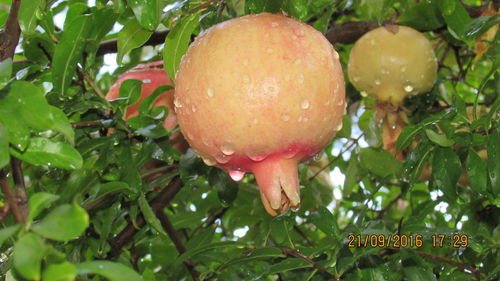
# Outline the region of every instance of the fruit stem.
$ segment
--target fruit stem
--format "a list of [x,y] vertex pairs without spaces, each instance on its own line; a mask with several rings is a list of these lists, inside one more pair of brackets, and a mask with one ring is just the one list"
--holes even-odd
[[298,162],[296,158],[287,159],[276,157],[269,157],[262,161],[252,167],[252,171],[255,175],[258,184],[260,188],[261,198],[267,212],[275,217],[277,211],[281,213],[286,212],[289,207],[296,208],[300,205],[299,185],[297,164]]

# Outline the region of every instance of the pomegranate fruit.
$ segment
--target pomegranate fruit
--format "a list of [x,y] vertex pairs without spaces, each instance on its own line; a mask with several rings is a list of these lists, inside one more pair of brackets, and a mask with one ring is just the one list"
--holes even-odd
[[276,215],[276,211],[283,213],[290,207],[298,208],[300,202],[297,164],[318,153],[342,126],[342,116],[345,109],[345,89],[342,70],[338,54],[322,34],[310,26],[280,14],[263,13],[240,17],[215,25],[196,38],[181,61],[176,80],[175,97],[174,103],[180,126],[189,143],[199,154],[207,165],[216,165],[226,170],[234,181],[241,180],[246,172],[253,173],[259,186],[262,201],[269,214]]
[[[140,80],[143,82],[141,90],[141,96],[137,102],[127,108],[125,119],[127,119],[139,115],[139,106],[143,99],[154,92],[159,86],[166,85],[172,85],[172,83],[163,69],[163,61],[158,61],[144,64],[140,64],[121,75],[115,83],[110,88],[106,96],[106,99],[111,100],[119,98],[119,89],[121,85],[125,80],[132,79]],[[154,103],[154,106],[166,106],[169,110],[168,115],[164,121],[163,125],[168,130],[173,130],[177,125],[177,117],[174,110],[173,100],[174,98],[172,89],[160,95]],[[171,145],[183,153],[189,148],[187,143],[180,132],[173,133],[169,138]]]
[[421,33],[409,27],[391,25],[386,27],[380,27],[370,31],[362,36],[354,45],[351,51],[348,66],[349,79],[356,89],[360,91],[362,95],[369,95],[377,99],[377,117],[384,120],[382,128],[382,136],[384,148],[389,151],[399,160],[404,160],[404,155],[396,151],[396,141],[407,122],[406,116],[400,109],[403,99],[409,95],[415,95],[429,91],[433,87],[437,73],[437,61],[430,41]]
[[399,106],[405,97],[429,91],[432,87],[436,78],[437,62],[431,43],[423,34],[409,27],[403,26],[391,26],[389,31],[387,27],[380,27],[370,31],[362,36],[354,45],[351,51],[348,66],[349,79],[356,89],[374,97],[381,103],[390,103],[394,106]]

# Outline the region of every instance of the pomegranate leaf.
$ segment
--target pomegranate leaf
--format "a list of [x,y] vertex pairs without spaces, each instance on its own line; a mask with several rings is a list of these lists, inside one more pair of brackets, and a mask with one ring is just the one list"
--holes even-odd
[[121,64],[124,56],[132,50],[141,46],[150,38],[153,32],[149,31],[145,29],[138,23],[136,19],[129,20],[118,34],[118,40],[117,44],[118,48],[117,63]]

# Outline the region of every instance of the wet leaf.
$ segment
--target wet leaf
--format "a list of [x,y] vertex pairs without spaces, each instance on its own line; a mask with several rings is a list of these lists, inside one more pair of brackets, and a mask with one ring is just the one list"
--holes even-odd
[[89,218],[87,213],[79,206],[75,204],[64,204],[54,209],[37,224],[33,226],[33,231],[46,238],[58,241],[66,241],[74,239],[83,234],[83,233],[89,224]]
[[45,254],[46,247],[42,239],[37,235],[33,233],[27,233],[19,239],[16,243],[14,247],[13,258],[13,264],[17,272],[23,277],[29,280],[40,280],[41,274],[41,266],[42,260]]

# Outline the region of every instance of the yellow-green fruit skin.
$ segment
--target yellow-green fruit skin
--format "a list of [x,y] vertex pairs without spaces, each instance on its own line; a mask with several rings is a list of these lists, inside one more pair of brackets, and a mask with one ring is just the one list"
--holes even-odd
[[385,27],[377,28],[363,35],[354,45],[351,51],[348,66],[349,79],[356,89],[376,98],[380,102],[388,102],[398,107],[406,96],[427,92],[432,88],[436,79],[437,67],[437,61],[430,41],[421,33],[409,27],[403,26],[397,26],[390,31]]

